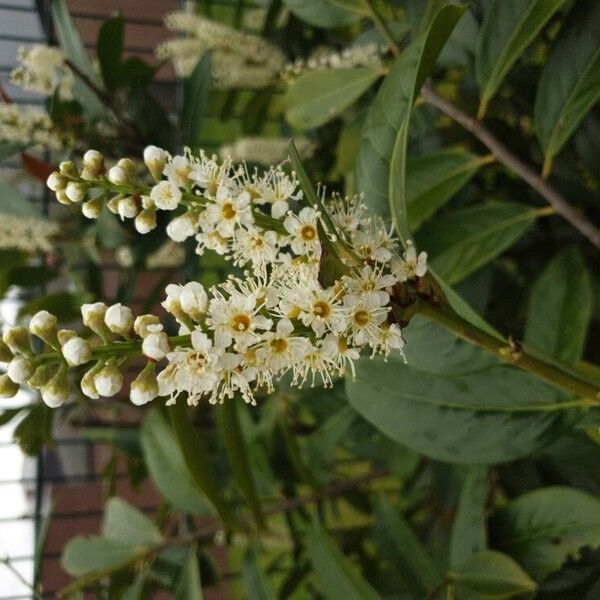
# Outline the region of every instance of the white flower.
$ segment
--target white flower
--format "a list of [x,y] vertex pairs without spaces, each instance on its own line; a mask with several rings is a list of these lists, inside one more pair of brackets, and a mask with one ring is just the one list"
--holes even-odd
[[300,311],[299,317],[304,325],[312,328],[318,336],[322,336],[327,331],[336,332],[338,333],[344,330],[347,322],[347,311],[339,302],[337,298],[338,294],[334,288],[324,290],[315,285],[309,288],[300,288],[294,295],[296,300],[296,304]]
[[180,187],[186,187],[190,182],[190,178],[189,176],[192,169],[192,165],[186,156],[174,156],[171,160],[164,168],[163,172],[173,186]]
[[308,254],[309,255],[320,256],[320,246],[318,230],[318,225],[319,213],[314,209],[310,207],[304,207],[297,216],[293,213],[289,213],[284,220],[284,228],[292,235],[291,247],[295,254],[300,255]]
[[265,273],[266,267],[276,261],[279,251],[278,235],[272,231],[263,231],[253,227],[246,230],[241,230],[236,236],[236,240],[233,263],[241,267],[250,261],[255,273]]
[[227,159],[220,164],[216,161],[216,157],[209,158],[201,151],[200,160],[196,162],[190,174],[190,178],[204,190],[204,195],[210,198],[214,198],[219,188],[224,187],[228,189],[235,187],[235,178],[230,175],[231,165],[231,161]]
[[143,154],[144,162],[154,178],[160,180],[167,161],[167,152],[164,150],[156,146],[150,145],[145,148]]
[[123,385],[123,377],[121,372],[117,366],[112,363],[108,363],[94,375],[93,382],[99,396],[106,397],[111,397],[117,394],[121,389]]
[[382,263],[387,263],[392,257],[392,251],[395,246],[395,241],[390,231],[386,230],[382,222],[378,219],[370,222],[370,226],[366,229],[357,230],[351,234],[352,247],[364,260]]
[[267,368],[274,373],[279,373],[292,367],[304,358],[310,347],[310,343],[306,338],[298,336],[292,336],[294,329],[292,322],[288,319],[284,318],[279,321],[274,332],[267,332],[262,335],[262,341],[256,352],[256,356],[261,367]]
[[207,205],[204,217],[205,222],[215,229],[222,237],[226,238],[233,237],[236,227],[241,226],[249,226],[253,224],[254,220],[251,209],[250,202],[250,195],[247,191],[242,192],[235,197],[231,190],[224,186],[219,186],[216,194],[215,201]]
[[350,369],[352,376],[356,377],[354,362],[360,358],[360,349],[349,346],[346,339],[330,333],[324,339],[321,346],[324,354],[337,364],[340,377],[344,373],[347,368]]
[[427,252],[420,252],[418,256],[415,248],[413,244],[409,242],[404,255],[403,259],[395,262],[392,267],[394,273],[400,282],[405,282],[416,277],[423,277],[427,271]]
[[299,200],[302,196],[302,192],[298,187],[296,180],[291,178],[280,169],[282,168],[276,168],[268,171],[262,179],[257,182],[257,189],[259,196],[255,199],[255,203],[262,204],[266,203],[271,204],[271,217],[278,219],[283,218],[289,209],[289,200]]
[[272,326],[272,321],[259,313],[263,305],[257,303],[256,295],[245,295],[234,291],[228,299],[220,295],[211,300],[209,306],[209,318],[207,322],[215,332],[215,344],[226,349],[234,340],[236,350],[242,351],[250,345],[256,342],[258,338],[257,334],[258,330],[269,330]]
[[227,399],[232,399],[236,393],[240,394],[246,403],[256,405],[250,384],[256,377],[256,368],[244,365],[244,356],[239,354],[231,353],[225,353],[220,358],[217,365],[219,378],[213,389],[208,402],[212,404],[222,403]]
[[69,365],[70,366],[78,366],[86,363],[91,360],[92,351],[89,342],[75,335],[65,342],[61,349],[63,356]]
[[170,350],[169,340],[167,334],[163,331],[150,333],[144,338],[142,345],[142,351],[145,356],[156,361],[162,360]]
[[184,285],[180,292],[179,299],[180,305],[184,312],[194,320],[198,320],[202,318],[207,309],[208,299],[205,289],[200,283],[192,281]]
[[188,238],[195,235],[197,232],[198,217],[189,212],[186,213],[186,214],[179,216],[169,222],[166,230],[169,237],[176,242],[183,242]]
[[104,316],[104,321],[109,330],[119,335],[124,336],[129,335],[133,326],[134,320],[133,314],[130,308],[118,303],[108,307]]
[[350,311],[348,330],[347,337],[349,342],[356,345],[361,346],[365,344],[377,345],[381,333],[380,326],[385,320],[389,309],[381,305],[381,297],[376,293],[370,293],[360,297],[352,296],[346,296],[344,300]]
[[389,294],[386,290],[394,285],[397,280],[395,276],[388,273],[384,273],[382,264],[375,266],[365,265],[361,270],[359,275],[348,276],[343,279],[349,293],[357,295],[372,293],[376,293],[379,297],[379,301],[382,306],[389,302]]
[[175,184],[170,181],[161,181],[153,187],[150,193],[150,197],[158,209],[165,210],[175,210],[180,203],[182,196],[181,190]]
[[65,189],[65,193],[67,197],[71,202],[76,203],[80,202],[84,198],[86,191],[85,187],[83,184],[75,182],[69,182]]
[[34,369],[30,362],[25,358],[21,356],[17,356],[11,360],[12,361],[8,364],[7,373],[8,377],[16,384],[23,384],[33,375]]

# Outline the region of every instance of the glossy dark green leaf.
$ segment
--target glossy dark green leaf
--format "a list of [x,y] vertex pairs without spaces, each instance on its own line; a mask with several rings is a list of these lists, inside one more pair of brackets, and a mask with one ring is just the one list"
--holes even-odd
[[417,237],[418,247],[427,250],[433,269],[450,285],[457,283],[507,250],[533,225],[537,216],[536,210],[525,205],[502,202],[489,202],[484,204],[455,210],[427,223],[421,228]]
[[184,91],[183,102],[180,125],[183,137],[183,143],[187,145],[192,145],[196,143],[206,108],[211,87],[212,67],[212,56],[211,52],[207,51],[198,62],[189,78],[184,82]]
[[502,462],[522,457],[546,446],[566,427],[565,421],[568,410],[561,410],[556,390],[518,369],[506,366],[498,366],[459,373],[455,375],[434,373],[407,365],[399,358],[392,358],[386,362],[361,358],[357,364],[357,377],[355,381],[347,380],[346,387],[350,403],[366,419],[392,439],[433,458],[454,463],[488,464]]
[[546,173],[550,171],[552,160],[560,151],[587,113],[600,98],[600,4],[595,0],[582,0],[574,4],[545,65],[540,78],[535,100],[533,125],[545,155],[544,169]]
[[155,523],[139,510],[120,498],[112,497],[106,502],[102,532],[103,536],[108,539],[138,546],[153,546],[163,542],[163,536]]
[[494,545],[517,560],[534,579],[539,581],[560,568],[569,557],[576,559],[584,546],[594,549],[600,547],[600,500],[585,492],[574,488],[556,486],[538,489],[528,493],[510,502],[494,516],[492,522]]
[[107,90],[111,91],[118,87],[120,81],[119,72],[121,64],[123,52],[124,32],[125,23],[123,18],[120,14],[105,21],[100,28],[97,45],[97,54],[101,72],[104,83]]
[[374,538],[381,552],[398,572],[409,591],[411,596],[416,600],[429,597],[442,583],[442,579],[431,557],[411,527],[395,508],[386,501],[381,499],[376,508],[374,519]]
[[555,12],[564,4],[566,0],[530,0],[526,2],[522,0],[490,0],[484,6],[484,18],[478,41],[475,66],[476,77],[481,90],[480,96],[479,119],[484,116],[489,102],[499,88],[508,73],[514,64],[536,37]]
[[[84,45],[71,17],[65,0],[51,0],[52,21],[55,28],[58,39],[67,59],[73,63],[77,68],[81,72],[95,84],[100,85],[99,79],[88,56]],[[74,95],[90,117],[96,117],[105,112],[105,108],[97,96],[83,80],[75,75]]]
[[216,408],[216,416],[221,438],[225,445],[226,450],[232,474],[238,486],[249,505],[256,521],[261,527],[265,527],[265,519],[263,514],[261,500],[256,485],[249,456],[249,450],[240,425],[240,421],[238,412],[239,408],[236,401],[232,400]]
[[98,571],[109,569],[116,569],[122,566],[124,567],[133,560],[136,554],[136,546],[108,539],[101,536],[78,536],[69,540],[64,549],[61,560],[61,565],[67,573],[75,577],[80,577]]
[[81,304],[80,299],[68,292],[59,292],[50,294],[32,299],[21,306],[19,310],[19,316],[24,316],[33,315],[41,310],[47,310],[56,316],[60,322],[68,322],[80,318],[81,311],[80,310]]
[[486,549],[486,527],[485,506],[489,492],[488,469],[480,466],[474,465],[465,469],[463,473],[463,480],[451,535],[450,548],[450,565],[454,569],[470,560],[477,553]]
[[186,405],[182,401],[169,408],[169,415],[175,437],[173,441],[178,445],[178,453],[182,460],[182,464],[195,487],[203,492],[216,509],[221,517],[231,528],[238,525],[234,512],[225,496],[211,464],[207,459],[209,455],[207,447],[200,434],[194,426]]
[[310,71],[297,78],[289,87],[284,100],[287,121],[294,127],[301,129],[306,129],[319,127],[337,116],[352,104],[369,89],[381,75],[381,71],[377,68],[363,67],[353,68],[331,69]]
[[255,553],[250,549],[245,555],[242,570],[243,596],[249,600],[275,600],[277,597],[276,593],[267,580],[263,571],[258,566]]
[[525,332],[525,343],[566,363],[572,364],[581,358],[593,307],[593,296],[590,276],[581,253],[575,248],[568,248],[552,259],[541,275],[533,285],[529,302]]
[[[195,514],[208,512],[204,494],[199,490],[191,473],[186,464],[182,451],[167,422],[157,410],[152,410],[143,422],[140,438],[147,466],[153,480],[164,497],[178,509]],[[203,461],[206,457],[206,453],[200,456]]]
[[25,417],[18,424],[14,431],[13,436],[24,454],[35,456],[39,454],[45,446],[49,445],[52,441],[53,422],[55,411],[44,404],[40,402],[32,406]]
[[379,215],[392,217],[402,242],[410,238],[406,205],[406,168],[408,129],[414,100],[425,80],[434,67],[437,58],[456,23],[464,12],[464,7],[443,3],[430,18],[428,28],[419,34],[394,62],[369,109],[363,130],[363,136],[357,160],[357,180],[359,191],[364,192],[366,202],[370,210]]
[[320,526],[314,524],[306,536],[307,550],[317,578],[319,589],[327,599],[336,600],[340,598],[347,600],[375,600],[381,598],[377,593],[363,577],[356,566],[352,564],[348,558],[344,556],[335,543]]
[[54,269],[43,266],[22,266],[11,270],[8,277],[9,284],[21,287],[35,287],[44,285],[57,277],[58,271]]
[[145,587],[148,576],[147,570],[139,571],[134,580],[125,590],[121,599],[122,600],[141,600],[145,597],[144,595]]
[[500,552],[489,550],[484,550],[473,555],[470,559],[451,571],[448,576],[457,586],[459,590],[466,588],[468,593],[474,593],[476,598],[483,600],[507,600],[535,592],[537,585],[521,567],[518,563],[508,556]]
[[284,0],[284,4],[295,16],[309,24],[317,27],[328,28],[342,27],[354,22],[359,19],[365,14],[363,5],[360,0]]
[[469,152],[458,150],[445,150],[440,152],[419,157],[408,162],[406,178],[406,196],[409,230],[415,231],[440,208],[466,185],[483,165],[487,164],[493,160],[489,156],[479,157]]

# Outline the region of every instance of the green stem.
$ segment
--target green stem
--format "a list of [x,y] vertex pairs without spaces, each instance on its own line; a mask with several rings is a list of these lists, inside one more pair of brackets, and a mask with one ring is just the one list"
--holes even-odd
[[507,343],[477,328],[462,318],[449,307],[436,306],[419,299],[412,308],[416,314],[420,314],[441,325],[467,341],[481,347],[494,354],[503,361],[518,367],[572,394],[585,399],[585,406],[600,406],[600,386],[585,380],[575,373],[559,365],[550,363],[540,355],[535,357],[530,351],[522,348],[516,343]]
[[394,38],[385,23],[372,4],[371,0],[361,0],[368,18],[373,22],[375,26],[380,32],[386,43],[394,55],[397,56],[400,54],[400,49]]

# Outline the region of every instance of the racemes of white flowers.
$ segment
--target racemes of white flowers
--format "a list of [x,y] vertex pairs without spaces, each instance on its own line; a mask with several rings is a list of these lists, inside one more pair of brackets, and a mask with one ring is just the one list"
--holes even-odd
[[[100,154],[88,154],[81,172],[73,163],[65,163],[49,180],[49,186],[61,197],[70,186],[78,186],[77,203],[95,202],[100,213],[104,206],[118,214],[115,199],[131,198],[137,209],[135,223],[150,213],[155,227],[157,211],[162,210],[172,218],[166,229],[177,242],[194,238],[199,255],[211,248],[246,270],[206,290],[199,282],[167,285],[163,307],[179,324],[179,335],[169,337],[157,317],[150,315],[135,316],[126,306],[97,303],[82,307],[83,324],[97,336],[87,347],[86,337],[63,331],[44,338],[54,343],[66,367],[87,360],[93,364],[80,382],[83,393],[93,398],[115,394],[123,387],[122,366],[131,358],[144,355],[149,361],[131,386],[131,401],[140,405],[162,395],[172,404],[182,395],[190,405],[204,400],[218,404],[237,395],[254,405],[258,394],[271,392],[282,375],[289,374],[293,385],[330,385],[347,371],[354,373],[354,364],[363,350],[385,356],[404,347],[400,328],[393,317],[391,300],[400,282],[425,275],[427,257],[409,245],[402,258],[396,254],[396,241],[379,220],[368,217],[361,198],[326,197],[325,189],[319,188],[315,206],[309,204],[294,174],[280,165],[261,172],[204,154],[171,156],[155,146],[145,151],[146,174],[129,170],[127,176],[111,182]],[[35,378],[40,366],[34,357],[23,355],[32,364],[16,363],[7,390]],[[323,284],[321,257],[335,253],[341,270],[331,284]],[[53,383],[52,403],[57,405],[57,384]],[[6,339],[6,347],[12,352],[16,346]],[[89,173],[93,157],[96,177]]]

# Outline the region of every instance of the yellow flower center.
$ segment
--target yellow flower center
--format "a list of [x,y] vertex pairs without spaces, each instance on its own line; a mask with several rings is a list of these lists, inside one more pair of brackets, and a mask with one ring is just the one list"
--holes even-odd
[[289,345],[287,339],[276,338],[270,341],[270,345],[272,352],[277,353],[282,353],[288,350]]
[[328,302],[322,301],[318,301],[313,304],[312,312],[315,316],[323,318],[327,318],[331,313],[331,307]]
[[315,227],[311,225],[305,225],[300,229],[300,234],[303,240],[307,241],[311,241],[316,238],[317,234]]
[[245,313],[241,313],[234,316],[231,321],[231,325],[234,330],[243,332],[249,330],[251,325],[251,320],[249,316]]
[[364,327],[368,324],[370,320],[370,316],[368,311],[362,309],[357,311],[353,315],[353,319],[356,325],[360,327]]
[[232,203],[224,203],[221,210],[222,215],[226,220],[230,220],[234,218],[235,218],[236,214],[237,214],[235,208]]

